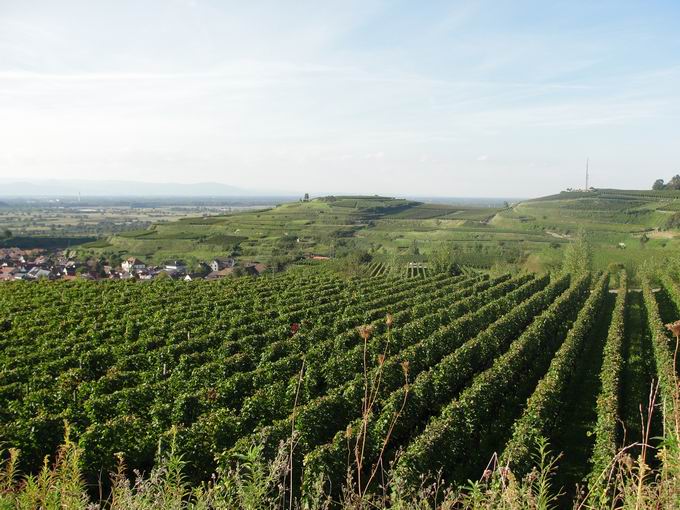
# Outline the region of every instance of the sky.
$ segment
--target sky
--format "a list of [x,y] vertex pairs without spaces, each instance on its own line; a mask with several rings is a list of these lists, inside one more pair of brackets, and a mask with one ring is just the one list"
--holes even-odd
[[586,157],[590,159],[591,183],[595,187],[648,188],[656,178],[668,179],[680,170],[680,1],[597,0],[355,1],[59,0],[0,0],[0,186],[3,179],[109,179],[174,182],[219,182],[244,188],[283,192],[364,193],[419,196],[532,197],[583,186]]

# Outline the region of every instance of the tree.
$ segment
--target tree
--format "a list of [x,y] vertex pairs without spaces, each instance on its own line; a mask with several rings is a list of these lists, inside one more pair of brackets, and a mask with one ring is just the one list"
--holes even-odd
[[661,190],[665,189],[665,184],[663,179],[657,179],[654,183],[652,189],[655,190]]
[[8,239],[12,237],[13,236],[12,232],[8,229],[4,229],[0,235],[0,238],[4,239]]
[[373,258],[371,254],[369,252],[365,251],[362,250],[357,253],[357,260],[359,264],[367,264],[371,262]]
[[667,220],[664,226],[668,229],[676,229],[680,228],[680,213],[674,213],[674,214],[670,216]]
[[676,174],[676,175],[672,177],[670,181],[666,184],[666,189],[676,190],[680,190],[680,175]]
[[456,267],[456,255],[453,249],[453,243],[449,244],[442,244],[433,250],[429,258],[431,268],[435,272],[440,272],[444,273],[453,272]]
[[310,194],[306,193],[304,195],[304,202],[308,202],[310,199],[309,195]]
[[577,274],[581,274],[592,270],[593,260],[593,252],[592,247],[588,239],[587,234],[584,230],[580,230],[574,240],[565,248],[563,263],[563,271],[566,273]]

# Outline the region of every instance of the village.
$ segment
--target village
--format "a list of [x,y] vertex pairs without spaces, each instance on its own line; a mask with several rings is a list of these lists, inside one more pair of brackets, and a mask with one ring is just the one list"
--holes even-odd
[[169,261],[161,265],[150,265],[135,257],[126,258],[117,267],[95,259],[80,261],[64,250],[50,252],[40,249],[0,248],[0,281],[9,281],[22,280],[26,281],[49,280],[139,280],[146,281],[161,278],[189,281],[199,279],[214,280],[245,275],[258,276],[268,270],[267,265],[257,262],[241,262],[230,256],[220,257],[200,263],[198,270],[191,271],[187,264],[180,260]]

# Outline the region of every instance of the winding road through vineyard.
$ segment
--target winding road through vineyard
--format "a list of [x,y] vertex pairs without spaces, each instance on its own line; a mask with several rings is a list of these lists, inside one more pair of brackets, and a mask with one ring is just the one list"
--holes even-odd
[[[21,470],[34,472],[64,439],[64,421],[84,451],[84,470],[92,480],[114,468],[117,453],[122,453],[128,466],[147,471],[153,464],[159,442],[174,437],[195,481],[208,479],[218,463],[257,443],[270,458],[295,429],[296,444],[293,455],[297,485],[304,492],[321,476],[335,489],[343,485],[353,442],[363,441],[360,479],[371,490],[376,489],[371,469],[378,461],[416,488],[424,476],[439,473],[450,484],[480,478],[494,453],[520,475],[530,470],[538,438],[546,438],[553,449],[563,452],[559,481],[569,492],[578,482],[597,480],[623,442],[634,442],[639,434],[638,404],[646,402],[652,380],[658,380],[661,404],[672,397],[675,341],[663,324],[679,319],[680,285],[669,274],[662,274],[658,293],[644,277],[641,291],[628,291],[626,273],[571,276],[439,274],[404,279],[375,270],[373,277],[348,279],[314,268],[300,268],[277,276],[204,282],[19,282],[0,285],[0,445],[21,448]],[[657,436],[664,426],[661,410],[653,424]]]

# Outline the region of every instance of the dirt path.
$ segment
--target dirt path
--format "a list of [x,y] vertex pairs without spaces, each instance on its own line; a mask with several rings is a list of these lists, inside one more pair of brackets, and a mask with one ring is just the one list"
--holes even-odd
[[554,232],[546,230],[545,229],[545,233],[555,238],[560,239],[571,239],[571,236],[565,234],[561,234]]

